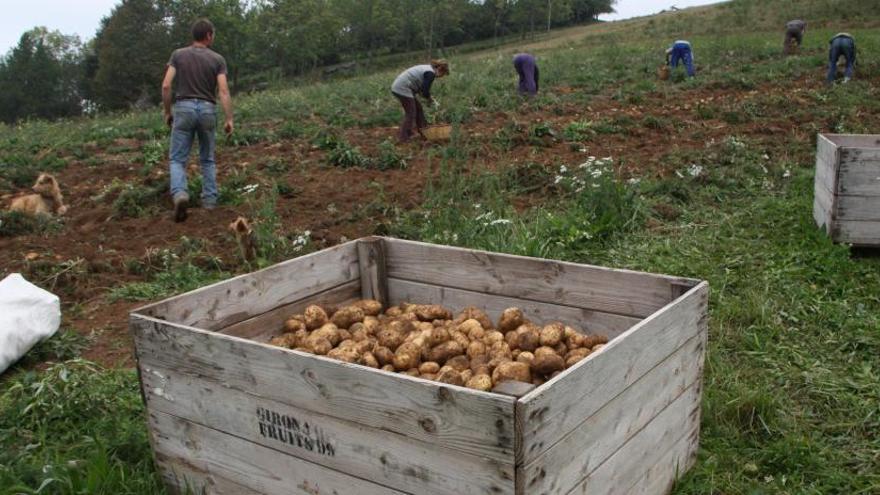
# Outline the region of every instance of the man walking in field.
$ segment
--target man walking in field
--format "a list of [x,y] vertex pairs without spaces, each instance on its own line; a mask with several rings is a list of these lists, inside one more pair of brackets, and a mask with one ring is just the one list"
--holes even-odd
[[791,20],[786,25],[786,33],[784,43],[784,54],[789,55],[794,54],[801,47],[806,28],[806,22],[802,20]]
[[[228,136],[234,131],[232,103],[227,81],[227,68],[225,59],[210,48],[214,40],[214,26],[206,19],[200,19],[192,26],[193,43],[188,47],[177,49],[172,53],[162,85],[165,123],[172,128],[170,148],[170,190],[174,206],[174,221],[180,222],[186,219],[190,199],[187,186],[186,166],[194,139],[198,136],[200,161],[203,181],[201,198],[203,207],[210,209],[216,207],[218,196],[215,157],[216,99],[218,92],[225,118],[224,130]],[[172,84],[177,77],[177,89],[172,114]]]
[[827,80],[828,84],[832,84],[836,80],[837,74],[837,65],[840,57],[845,57],[846,65],[844,76],[844,83],[849,82],[853,76],[856,59],[856,47],[854,37],[847,33],[839,33],[830,40],[830,59]]

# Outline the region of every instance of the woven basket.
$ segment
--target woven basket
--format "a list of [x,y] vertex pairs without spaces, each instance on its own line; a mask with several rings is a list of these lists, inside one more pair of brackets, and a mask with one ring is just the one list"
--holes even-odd
[[428,140],[433,141],[442,141],[449,140],[451,136],[452,130],[452,125],[434,125],[423,129],[423,133]]
[[670,75],[670,70],[669,66],[665,65],[663,65],[657,68],[657,76],[659,79],[664,81],[669,79]]

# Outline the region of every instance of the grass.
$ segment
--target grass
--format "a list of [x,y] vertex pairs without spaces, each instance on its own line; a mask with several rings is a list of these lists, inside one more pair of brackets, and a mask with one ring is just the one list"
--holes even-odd
[[[402,209],[377,188],[376,200],[364,208],[383,212],[385,233],[433,242],[700,278],[711,282],[709,352],[705,375],[699,464],[675,487],[678,494],[880,494],[880,258],[853,256],[848,247],[834,245],[813,226],[811,216],[814,140],[816,132],[869,132],[880,127],[879,64],[867,55],[850,85],[827,88],[816,85],[791,93],[778,90],[790,81],[821,78],[828,38],[847,20],[864,54],[880,52],[876,16],[845,20],[846,12],[866,12],[863,2],[811,0],[768,2],[741,0],[710,10],[594,28],[586,37],[549,43],[538,51],[546,91],[528,103],[512,97],[508,52],[478,53],[454,61],[453,74],[436,85],[441,106],[431,117],[462,129],[500,111],[511,118],[482,141],[457,130],[450,144],[429,150],[432,171],[420,208]],[[0,493],[163,493],[151,462],[136,374],[129,370],[106,370],[76,358],[87,342],[68,331],[44,344],[0,379]],[[237,98],[239,134],[222,151],[277,140],[308,139],[332,165],[401,169],[412,159],[390,143],[380,143],[374,153],[361,152],[343,139],[345,128],[393,125],[399,117],[395,102],[386,97],[390,71],[327,84],[294,86]],[[0,162],[15,164],[0,170],[0,193],[27,187],[37,169],[67,166],[68,159],[87,160],[91,145],[110,146],[122,137],[147,141],[136,160],[155,167],[163,153],[161,115],[155,112],[123,114],[58,123],[28,122],[0,134]],[[260,248],[259,267],[312,249],[309,232],[290,231],[277,213],[278,195],[295,194],[295,185],[276,181],[296,163],[292,158],[265,157],[263,167],[271,179],[234,171],[221,184],[221,203],[241,207],[253,220]],[[110,299],[153,300],[230,276],[230,261],[211,255],[212,242],[185,238],[181,250],[155,250],[127,265],[145,280],[111,289]],[[669,133],[657,155],[665,173],[631,177],[641,166],[624,156],[589,158],[586,149],[624,138],[635,144],[646,129]],[[658,84],[652,77],[665,45],[681,32],[691,32],[701,70],[698,79]],[[781,58],[779,24],[792,8],[817,21],[799,57]],[[63,286],[82,274],[80,261],[33,267],[40,279]],[[623,110],[660,100],[664,113],[593,117],[589,107],[610,103]],[[152,195],[113,205],[116,213],[138,217]],[[545,163],[544,155],[559,140],[578,158]],[[536,124],[528,115],[538,109],[558,118]],[[10,235],[41,229],[16,226]],[[729,125],[720,139],[710,129]]]

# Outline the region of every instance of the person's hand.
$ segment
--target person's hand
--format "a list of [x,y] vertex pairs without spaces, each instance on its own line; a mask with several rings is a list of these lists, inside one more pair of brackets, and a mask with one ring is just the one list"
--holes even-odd
[[172,113],[168,112],[165,112],[164,116],[164,120],[166,124],[169,128],[172,127],[173,121],[173,117]]
[[234,125],[233,120],[229,119],[225,121],[224,130],[227,136],[231,136],[234,130]]

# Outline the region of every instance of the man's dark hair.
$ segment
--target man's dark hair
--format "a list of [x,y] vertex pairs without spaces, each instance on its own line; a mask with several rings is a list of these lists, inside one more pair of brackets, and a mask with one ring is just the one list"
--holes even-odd
[[207,19],[199,19],[193,24],[192,29],[192,33],[194,41],[205,41],[209,34],[214,34],[214,25]]

